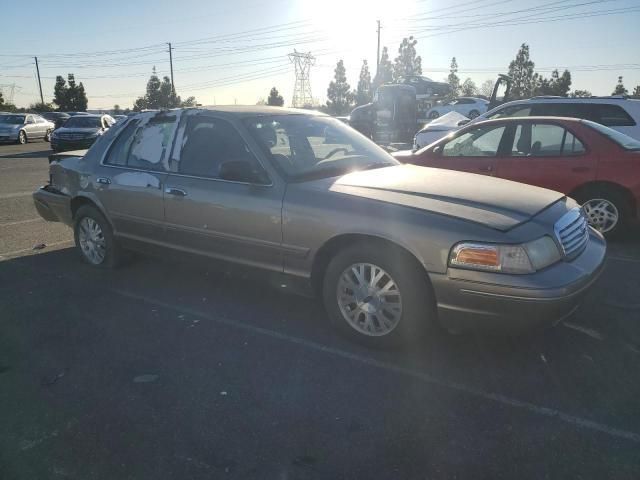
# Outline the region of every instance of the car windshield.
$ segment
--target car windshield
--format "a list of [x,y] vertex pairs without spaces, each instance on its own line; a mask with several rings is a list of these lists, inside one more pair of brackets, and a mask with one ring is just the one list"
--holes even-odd
[[350,171],[384,167],[399,164],[389,154],[369,140],[338,120],[331,118],[308,115],[274,115],[246,119],[245,124],[251,134],[267,155],[271,158],[278,169],[291,181],[301,181],[325,177],[338,176]]
[[583,122],[606,136],[625,150],[640,151],[640,141],[633,138],[625,134],[595,122],[587,120],[583,120]]
[[21,115],[4,115],[0,116],[0,123],[7,124],[23,124],[25,120],[25,116]]
[[102,126],[100,117],[76,116],[68,118],[64,125],[65,128],[101,128]]

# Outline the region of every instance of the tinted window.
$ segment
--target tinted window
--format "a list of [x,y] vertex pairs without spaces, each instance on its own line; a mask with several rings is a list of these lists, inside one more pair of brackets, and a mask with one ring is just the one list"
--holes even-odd
[[24,124],[25,120],[25,116],[19,115],[4,115],[0,116],[0,123],[9,124],[17,124],[19,125]]
[[551,116],[575,118],[589,118],[592,113],[589,104],[571,103],[540,103],[542,104],[537,104],[532,107],[532,116]]
[[511,156],[561,156],[565,129],[557,125],[543,124],[534,124],[526,123],[517,126],[511,151]]
[[499,118],[512,117],[526,117],[531,115],[531,105],[514,105],[505,107],[487,116],[486,118],[495,119]]
[[484,127],[475,129],[465,133],[445,144],[443,150],[442,156],[462,156],[481,157],[494,156],[497,154],[505,127],[502,126],[498,127]]
[[590,106],[593,110],[594,114],[593,118],[588,118],[606,126],[635,126],[636,122],[632,119],[622,107],[618,105],[608,104],[594,104]]
[[585,152],[585,148],[581,141],[574,136],[571,132],[567,131],[564,142],[562,152],[563,155],[575,155],[580,154]]
[[236,129],[228,122],[217,119],[192,117],[188,121],[183,138],[179,159],[173,158],[170,163],[170,170],[181,174],[212,178],[219,178],[220,167],[227,162],[243,161],[253,164],[256,168],[261,169],[261,167]]
[[138,127],[139,121],[137,120],[133,120],[128,124],[117,138],[111,147],[105,163],[113,165],[126,166],[127,162],[127,158],[134,138],[134,135]]
[[65,128],[102,128],[101,117],[82,116],[80,115],[71,117],[67,120],[65,124]]

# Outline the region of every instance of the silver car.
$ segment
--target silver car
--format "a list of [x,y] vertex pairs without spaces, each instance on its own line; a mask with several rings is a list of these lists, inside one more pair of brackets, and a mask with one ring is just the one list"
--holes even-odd
[[43,139],[48,142],[51,134],[55,127],[53,123],[38,115],[34,114],[6,114],[0,116],[0,142],[16,142],[22,144],[26,144],[29,140],[38,139]]
[[113,126],[82,156],[64,158],[51,164],[51,183],[34,193],[35,204],[42,218],[74,227],[77,250],[84,261],[99,268],[117,266],[125,249],[175,256],[182,253],[264,271],[279,285],[301,288],[322,298],[330,321],[348,336],[372,346],[387,346],[419,339],[432,326],[439,324],[454,332],[473,330],[516,331],[559,321],[573,313],[602,270],[606,247],[602,235],[589,227],[577,203],[558,192],[479,175],[399,164],[379,147],[338,120],[312,112],[270,107],[220,107],[143,113]]

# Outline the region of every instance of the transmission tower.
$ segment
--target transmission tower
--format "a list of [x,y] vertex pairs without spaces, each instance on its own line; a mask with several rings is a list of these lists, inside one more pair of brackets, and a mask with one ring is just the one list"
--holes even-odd
[[20,87],[16,87],[18,86],[14,83],[10,84],[4,84],[0,85],[0,91],[2,91],[4,96],[4,88],[8,89],[9,93],[6,98],[7,102],[8,103],[13,104],[14,102],[15,90],[19,90],[22,88]]
[[292,102],[292,106],[298,108],[313,104],[313,99],[311,91],[310,76],[310,71],[311,67],[315,62],[315,58],[310,52],[306,53],[297,52],[294,48],[294,53],[288,54],[290,61],[295,65],[295,82]]

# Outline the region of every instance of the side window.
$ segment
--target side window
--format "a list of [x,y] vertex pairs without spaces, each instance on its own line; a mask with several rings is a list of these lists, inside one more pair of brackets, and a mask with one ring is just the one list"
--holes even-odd
[[498,151],[505,128],[503,125],[499,127],[486,127],[480,128],[467,132],[445,144],[442,155],[445,156],[459,156],[482,157],[496,156]]
[[532,110],[532,116],[551,116],[575,118],[590,118],[590,113],[586,104],[574,103],[542,103],[534,106]]
[[35,121],[32,115],[28,115],[30,116],[27,116],[26,121],[27,124],[34,124],[35,122]]
[[594,112],[594,116],[593,120],[603,125],[611,127],[620,126],[634,126],[637,124],[622,107],[618,105],[608,104],[593,104],[592,108]]
[[223,120],[203,117],[192,117],[188,119],[182,142],[182,146],[179,159],[172,158],[170,164],[170,171],[193,176],[212,178],[219,178],[220,168],[224,163],[242,161],[251,163],[257,170],[262,168],[234,126]]
[[563,145],[562,154],[567,156],[574,155],[578,155],[584,153],[586,149],[580,140],[575,137],[571,132],[567,131]]
[[127,159],[127,166],[134,168],[138,168],[148,170],[165,170],[164,164],[165,157],[170,149],[176,122],[176,116],[156,116],[151,118],[148,122],[137,129],[132,142]]
[[110,149],[107,157],[105,163],[110,165],[123,166],[127,166],[127,158],[133,142],[135,133],[139,124],[139,120],[132,120],[125,128],[116,139]]
[[515,132],[514,139],[511,150],[511,156],[560,156],[562,151],[565,129],[557,125],[545,124],[536,124],[526,123],[518,125]]
[[513,117],[527,117],[531,115],[531,105],[512,105],[514,106],[505,107],[487,117],[488,118],[493,119]]
[[34,117],[36,118],[37,123],[46,123],[46,121],[43,117],[39,116]]

